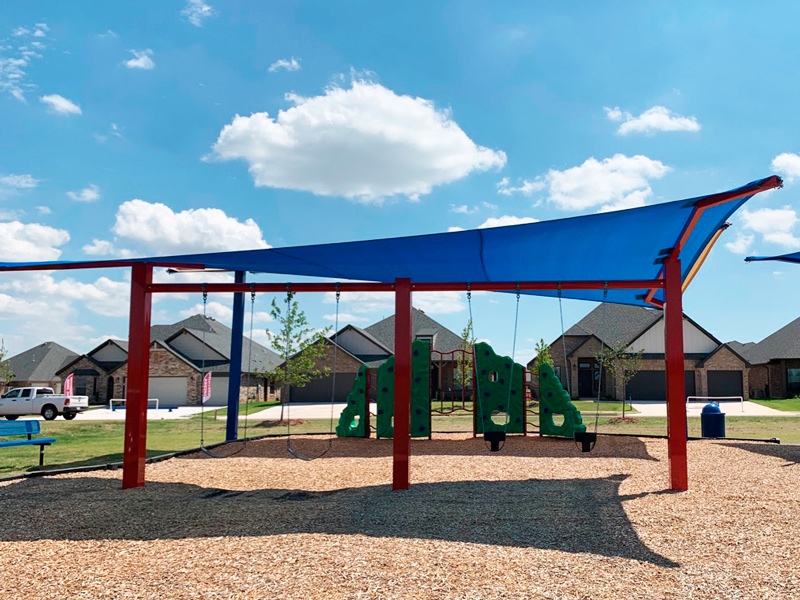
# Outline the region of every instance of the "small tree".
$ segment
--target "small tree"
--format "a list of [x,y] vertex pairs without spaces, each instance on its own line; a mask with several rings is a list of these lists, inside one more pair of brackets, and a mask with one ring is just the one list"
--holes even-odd
[[0,385],[3,386],[13,379],[13,370],[7,360],[5,360],[6,350],[4,345],[4,341],[0,338]]
[[538,382],[539,378],[539,369],[544,363],[552,366],[554,362],[550,354],[550,347],[542,337],[535,347],[536,355],[532,367],[534,380]]
[[473,334],[472,321],[471,318],[462,332],[459,347],[463,352],[459,353],[456,366],[456,371],[459,382],[463,390],[472,384],[473,368],[473,349],[475,341]]
[[595,360],[600,363],[603,369],[612,376],[614,381],[621,380],[622,384],[623,419],[625,416],[625,405],[626,399],[624,396],[627,384],[637,373],[641,368],[642,364],[643,350],[636,352],[631,352],[624,343],[619,343],[614,345],[604,347],[600,352],[595,355]]
[[289,400],[289,387],[303,387],[312,380],[329,375],[331,371],[329,367],[319,365],[318,360],[326,356],[326,344],[325,339],[331,328],[320,331],[310,327],[306,316],[294,298],[294,293],[290,293],[287,304],[283,306],[273,299],[270,314],[278,326],[278,332],[266,331],[270,345],[285,359],[284,363],[259,375],[277,382],[282,387],[281,402],[281,421],[283,421],[283,407]]

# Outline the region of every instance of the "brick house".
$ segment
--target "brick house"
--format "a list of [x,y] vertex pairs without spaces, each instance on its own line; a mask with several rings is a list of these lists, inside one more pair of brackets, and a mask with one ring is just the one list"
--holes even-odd
[[[214,405],[223,405],[227,403],[230,363],[231,329],[211,318],[196,315],[170,325],[156,325],[151,328],[149,398],[158,398],[162,405],[195,405],[200,403],[200,383],[204,373],[212,372],[212,396],[208,403]],[[107,340],[86,354],[78,356],[58,370],[57,374],[62,380],[71,374],[75,374],[75,394],[88,395],[92,404],[105,404],[112,398],[124,398],[127,375],[128,343],[121,340]],[[240,394],[240,399],[275,399],[277,392],[274,385],[257,374],[272,369],[280,363],[280,356],[243,336],[242,376]]]
[[800,395],[800,317],[757,343],[744,343],[732,342],[731,345],[750,362],[749,377],[749,386],[751,394],[755,397],[764,397],[785,398]]
[[[335,401],[343,401],[350,390],[357,371],[364,364],[373,370],[393,355],[394,347],[394,315],[365,328],[347,325],[321,342],[326,345],[325,357],[317,363],[333,369],[334,346],[336,346],[336,389],[334,395]],[[436,394],[440,386],[445,389],[452,386],[456,362],[446,354],[459,348],[460,337],[415,307],[412,311],[412,339],[428,339],[434,352],[431,369],[432,397]],[[333,383],[332,374],[312,381],[303,387],[291,387],[290,396],[292,402],[318,402],[330,400]],[[444,353],[444,360],[438,360],[438,353]]]
[[[664,311],[609,303],[598,306],[550,345],[550,353],[556,373],[573,397],[596,398],[599,392],[602,397],[629,398],[636,400],[665,400],[666,394],[664,333]],[[741,343],[722,343],[685,314],[683,320],[685,382],[687,396],[748,396],[750,364],[741,352]],[[606,372],[602,372],[595,358],[603,346],[624,346],[634,352],[643,351],[640,371],[623,387],[621,376],[614,380]],[[533,360],[527,364],[530,370],[533,366]]]
[[62,379],[56,373],[64,366],[78,357],[77,353],[57,343],[50,341],[41,344],[7,359],[7,363],[11,368],[14,377],[2,387],[0,392],[17,387],[51,387],[57,393],[61,392]]

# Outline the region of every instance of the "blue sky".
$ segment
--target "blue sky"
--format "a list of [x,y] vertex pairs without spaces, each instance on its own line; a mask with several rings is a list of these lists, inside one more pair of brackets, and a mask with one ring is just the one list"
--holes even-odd
[[[218,0],[156,2],[24,2],[0,16],[0,260],[76,260],[291,245],[415,234],[575,216],[723,191],[776,172],[786,180],[784,189],[758,196],[739,211],[685,296],[685,312],[722,340],[757,341],[797,316],[798,271],[779,263],[744,264],[745,254],[776,254],[799,249],[800,146],[796,99],[800,96],[800,48],[796,33],[800,7],[793,2],[709,2],[668,6],[663,3],[407,2],[225,2]],[[113,270],[0,277],[0,335],[11,355],[50,339],[84,352],[108,337],[127,337],[127,273]],[[474,297],[476,334],[507,354],[512,349],[513,296],[484,294]],[[554,339],[560,332],[558,306],[554,300],[523,298],[516,352],[521,359],[532,357],[534,339]],[[342,320],[364,326],[393,312],[390,297],[342,295]],[[416,305],[458,332],[468,316],[463,294],[441,294],[415,298]],[[154,323],[172,322],[199,310],[200,297],[160,298],[154,305]],[[315,327],[328,326],[334,309],[329,297],[308,294],[301,302]],[[263,295],[256,304],[257,339],[263,342],[270,296]],[[592,304],[565,301],[567,327],[591,309]],[[230,298],[210,297],[209,313],[228,322]]]

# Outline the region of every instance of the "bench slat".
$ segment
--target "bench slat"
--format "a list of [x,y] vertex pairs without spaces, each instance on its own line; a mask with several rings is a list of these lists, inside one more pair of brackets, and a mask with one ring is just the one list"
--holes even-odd
[[0,447],[22,446],[25,445],[49,445],[56,442],[57,440],[53,438],[38,438],[36,439],[28,440],[6,441],[0,441]]
[[21,420],[19,421],[0,421],[0,436],[2,436],[36,434],[40,433],[40,422],[36,420]]

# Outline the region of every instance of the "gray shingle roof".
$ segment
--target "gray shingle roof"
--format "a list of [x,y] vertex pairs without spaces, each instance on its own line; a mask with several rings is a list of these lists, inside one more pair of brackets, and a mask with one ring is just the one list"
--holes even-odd
[[800,359],[800,317],[783,327],[756,344],[750,345],[746,344],[743,356],[752,364],[762,364],[777,359]]
[[[433,350],[441,352],[450,352],[459,348],[461,338],[457,335],[439,323],[429,317],[422,311],[418,309],[412,309],[412,335],[416,336],[420,333],[427,335],[431,332],[426,330],[434,330],[436,334],[434,338]],[[394,315],[366,328],[365,331],[372,335],[384,346],[393,352],[394,348],[395,334]]]
[[[229,359],[232,333],[231,329],[225,325],[211,318],[205,318],[201,315],[194,315],[182,321],[168,325],[154,325],[151,329],[151,340],[166,342],[180,332],[186,330],[201,340],[205,340],[206,344],[216,352]],[[249,361],[250,338],[243,336],[242,359],[242,371],[247,372],[249,363],[253,372],[271,370],[281,363],[282,359],[278,354],[254,341],[252,343],[252,362]],[[210,360],[206,362],[206,370],[218,372],[229,372],[227,361],[223,364],[215,363]]]
[[612,346],[631,343],[643,332],[664,316],[661,310],[624,305],[607,303],[598,306],[577,323],[568,329],[565,335],[583,336],[594,335],[607,345]]
[[7,359],[14,373],[14,381],[51,381],[57,379],[56,372],[60,370],[63,366],[79,357],[77,353],[54,342],[46,342]]

